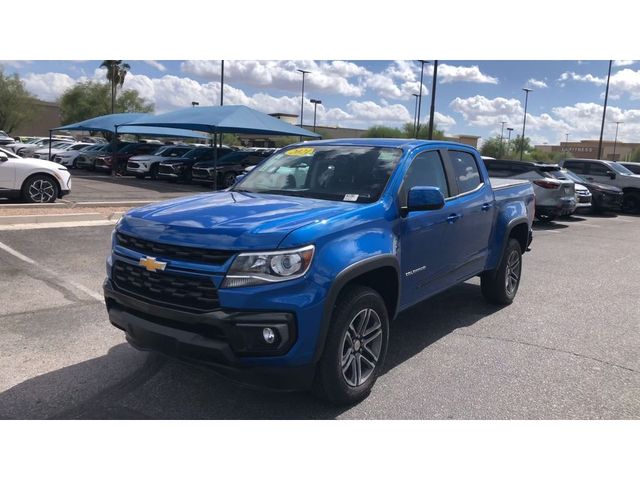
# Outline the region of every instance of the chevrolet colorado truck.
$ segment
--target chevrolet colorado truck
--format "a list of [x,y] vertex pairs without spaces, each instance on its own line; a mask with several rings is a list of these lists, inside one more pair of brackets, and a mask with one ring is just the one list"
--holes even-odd
[[534,216],[534,194],[530,181],[490,178],[476,149],[452,142],[395,139],[356,139],[306,142],[285,148],[262,162],[244,178],[225,191],[205,193],[133,209],[123,216],[114,230],[104,289],[110,322],[126,333],[127,340],[135,347],[206,364],[243,382],[287,389],[310,389],[331,402],[348,405],[367,396],[383,367],[388,344],[390,323],[400,312],[448,288],[480,275],[482,292],[489,302],[505,305],[514,301],[522,273],[522,256],[532,240],[531,228]]

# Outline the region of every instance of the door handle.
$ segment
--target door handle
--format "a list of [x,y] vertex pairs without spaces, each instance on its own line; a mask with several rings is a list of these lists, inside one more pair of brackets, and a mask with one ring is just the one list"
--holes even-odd
[[452,214],[447,217],[447,222],[451,224],[455,223],[461,216],[460,214]]
[[491,205],[490,203],[486,203],[482,205],[481,210],[484,212],[488,211],[491,207]]

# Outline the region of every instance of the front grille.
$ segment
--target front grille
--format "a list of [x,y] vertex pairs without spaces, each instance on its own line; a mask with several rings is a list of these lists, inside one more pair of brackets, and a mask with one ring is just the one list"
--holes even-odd
[[206,249],[207,248],[188,247],[159,243],[134,237],[120,233],[116,233],[116,236],[118,244],[128,249],[152,256],[161,256],[167,259],[173,259],[218,265],[224,264],[234,253],[229,251]]
[[207,277],[181,275],[167,272],[156,273],[148,271],[144,268],[116,260],[113,266],[112,277],[115,288],[123,292],[128,293],[187,311],[212,311],[219,307],[218,293],[211,279]]
[[211,175],[208,169],[204,168],[192,168],[192,177],[197,178],[209,178]]
[[136,162],[128,162],[128,168],[139,168],[140,165]]
[[168,174],[174,174],[177,172],[175,172],[173,167],[169,165],[165,165],[161,164],[158,169],[159,173]]

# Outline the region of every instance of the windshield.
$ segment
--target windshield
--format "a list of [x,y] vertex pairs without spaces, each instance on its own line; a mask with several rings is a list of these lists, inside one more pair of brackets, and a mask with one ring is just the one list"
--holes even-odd
[[185,158],[192,159],[206,158],[209,154],[209,149],[205,148],[199,148],[191,150],[182,156]]
[[22,158],[9,151],[2,148],[0,148],[0,152],[4,153],[9,158]]
[[614,162],[610,162],[612,163],[608,163],[608,166],[618,173],[624,175],[633,175],[633,172],[628,169],[625,167]]
[[376,201],[382,193],[391,174],[397,165],[402,153],[400,149],[392,148],[331,145],[333,146],[294,147],[280,151],[262,162],[231,190],[259,193],[270,193],[342,201],[368,203]]
[[582,177],[568,170],[564,169],[557,170],[553,170],[545,172],[551,178],[562,179],[560,180],[567,179],[573,181],[577,183],[583,183],[586,181]]

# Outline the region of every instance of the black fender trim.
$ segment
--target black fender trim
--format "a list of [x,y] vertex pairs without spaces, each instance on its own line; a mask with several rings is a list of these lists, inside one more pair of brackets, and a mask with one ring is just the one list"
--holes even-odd
[[[528,230],[527,247],[530,243],[531,239],[531,234],[532,230],[529,226],[526,218],[515,218],[510,221],[507,225],[505,229],[505,233],[503,238],[499,260],[503,256],[511,233],[515,227],[523,224],[527,225]],[[526,248],[522,253],[525,254]]]
[[401,283],[399,274],[400,270],[398,259],[394,254],[382,254],[359,261],[347,267],[337,275],[332,283],[324,302],[324,306],[322,322],[316,345],[313,361],[315,363],[319,360],[323,352],[331,320],[332,313],[337,299],[344,286],[350,281],[359,276],[382,267],[393,267],[398,277],[398,299],[395,312],[388,312],[391,321],[396,316],[400,299],[400,288]]

